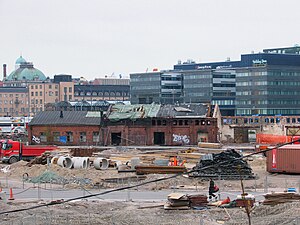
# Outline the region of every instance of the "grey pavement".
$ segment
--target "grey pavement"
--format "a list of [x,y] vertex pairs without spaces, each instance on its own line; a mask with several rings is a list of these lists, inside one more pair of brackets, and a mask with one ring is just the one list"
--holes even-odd
[[[55,200],[62,199],[66,200],[79,197],[87,196],[93,194],[98,194],[109,189],[86,190],[86,189],[81,190],[75,189],[70,190],[58,189],[46,189],[39,187],[31,187],[26,189],[13,189],[13,197],[17,200]],[[87,199],[94,200],[99,200],[99,199],[111,201],[151,201],[155,202],[160,201],[166,201],[169,194],[173,192],[178,192],[188,194],[198,193],[199,194],[207,194],[207,192],[200,191],[182,190],[177,190],[149,191],[144,191],[132,190],[128,189],[128,190],[119,191],[102,195],[91,197]],[[220,192],[219,195],[221,199],[228,197],[235,199],[237,195],[241,194],[241,192],[231,191],[233,192]],[[256,200],[263,200],[263,192],[248,192],[249,194],[253,194],[256,198]],[[6,194],[7,198],[9,198],[9,189],[3,189]]]

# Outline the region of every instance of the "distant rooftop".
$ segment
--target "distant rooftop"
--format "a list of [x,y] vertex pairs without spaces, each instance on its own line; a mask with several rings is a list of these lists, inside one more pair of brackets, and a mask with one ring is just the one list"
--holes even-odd
[[288,47],[278,48],[264,49],[263,52],[265,53],[269,53],[286,54],[300,54],[300,46],[296,45],[293,47]]

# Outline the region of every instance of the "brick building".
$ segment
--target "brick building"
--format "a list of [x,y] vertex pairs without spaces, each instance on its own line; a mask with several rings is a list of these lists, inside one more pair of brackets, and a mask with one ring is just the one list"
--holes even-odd
[[0,87],[0,116],[11,116],[9,117],[16,116],[27,116],[29,112],[28,97],[28,89],[25,87]]
[[171,105],[158,105],[154,104],[148,105],[143,105],[114,105],[105,112],[69,111],[59,112],[61,111],[47,111],[38,113],[32,120],[29,125],[29,137],[31,141],[33,136],[40,139],[42,144],[73,145],[170,145],[195,145],[199,142],[217,142],[217,135],[218,131],[217,124],[217,119],[210,117],[210,113],[209,106],[196,104],[184,105],[177,106]]

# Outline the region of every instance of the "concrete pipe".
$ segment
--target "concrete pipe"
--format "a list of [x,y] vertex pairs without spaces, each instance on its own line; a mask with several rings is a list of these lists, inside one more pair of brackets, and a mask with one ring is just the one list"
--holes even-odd
[[88,169],[90,166],[90,161],[89,157],[84,157],[86,161],[86,167],[83,168]]
[[93,162],[95,169],[100,170],[104,170],[108,168],[109,166],[109,161],[107,159],[103,158],[95,158]]
[[119,167],[120,165],[121,167],[122,163],[121,161],[111,161],[110,164],[112,167],[118,169]]
[[57,164],[62,167],[67,168],[71,168],[72,166],[72,159],[68,156],[60,156],[57,161]]
[[140,164],[140,158],[138,157],[134,158],[132,158],[131,161],[131,169],[135,169],[135,165],[136,166]]
[[59,156],[56,156],[51,159],[51,164],[57,164],[57,163]]
[[72,158],[73,168],[76,169],[87,169],[89,166],[89,158],[87,157],[74,157]]

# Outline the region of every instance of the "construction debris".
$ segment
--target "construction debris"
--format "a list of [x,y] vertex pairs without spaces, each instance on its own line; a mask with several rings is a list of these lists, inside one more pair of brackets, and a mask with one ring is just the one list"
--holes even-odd
[[264,205],[275,205],[289,202],[300,201],[300,194],[295,193],[291,192],[279,192],[275,193],[271,193],[264,195],[265,199],[263,202]]
[[28,178],[28,181],[32,183],[38,184],[43,183],[61,184],[65,185],[66,184],[76,184],[82,186],[93,185],[92,180],[87,178],[83,178],[73,177],[68,179],[58,175],[56,173],[47,170],[47,171],[36,177],[30,178]]
[[207,196],[202,194],[191,194],[187,195],[187,196],[189,200],[189,204],[191,208],[206,207],[208,202],[207,200]]
[[198,145],[198,147],[203,148],[208,148],[219,149],[223,146],[219,143],[215,143],[203,142],[199,142]]
[[51,152],[45,152],[40,156],[36,157],[29,162],[28,162],[27,166],[29,166],[29,167],[35,164],[39,164],[46,165],[47,163],[47,157],[48,159],[51,155]]
[[164,209],[168,209],[166,210],[173,209],[179,209],[183,210],[191,208],[189,206],[189,200],[186,194],[178,193],[172,193],[168,195],[168,200],[164,206]]
[[205,207],[207,207],[207,202],[208,204],[207,197],[208,196],[201,194],[190,194],[176,193],[172,193],[168,195],[168,200],[164,206],[164,209],[170,210],[171,209],[191,209],[189,208],[197,209]]
[[135,182],[144,180],[148,177],[142,175],[140,176],[132,176],[124,177],[108,178],[102,179],[103,182],[112,183],[118,183],[131,182]]
[[199,163],[198,162],[194,168],[193,166],[193,172],[188,176],[192,177],[215,178],[219,177],[222,179],[229,179],[227,180],[236,179],[241,179],[239,178],[248,179],[253,179],[255,178],[251,168],[246,161],[242,159],[242,155],[241,155],[233,149],[229,149],[225,151],[217,154],[207,154],[202,157]]
[[147,165],[137,165],[136,167],[135,165],[136,173],[136,174],[140,175],[147,174],[175,174],[182,173],[186,172],[186,167],[184,166],[165,166]]
[[243,195],[238,195],[236,201],[236,206],[241,207],[248,207],[252,208],[254,205],[255,201],[255,197],[253,195],[246,193]]

